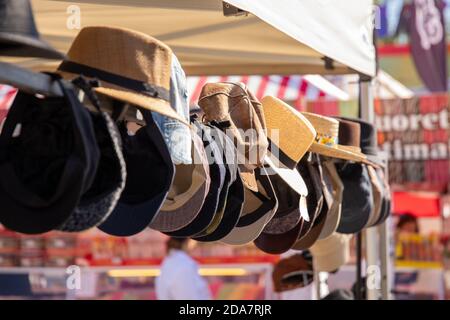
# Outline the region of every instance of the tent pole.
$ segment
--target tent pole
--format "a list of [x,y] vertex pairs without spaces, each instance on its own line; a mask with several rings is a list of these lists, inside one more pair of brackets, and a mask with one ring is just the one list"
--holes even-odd
[[391,286],[392,276],[390,260],[390,234],[389,225],[390,217],[385,222],[378,226],[380,238],[380,255],[381,277],[381,298],[384,300],[391,300]]
[[[383,241],[386,239],[381,239],[380,240],[377,228],[369,228],[365,230],[366,265],[371,270],[371,274],[367,274],[368,277],[376,277],[368,279],[369,286],[366,289],[368,300],[375,300],[379,299],[379,293],[380,283],[373,283],[376,282],[381,278],[372,273],[372,270],[378,270],[373,268],[379,265],[380,256],[379,255],[378,244],[379,240]],[[359,84],[359,91],[360,117],[364,120],[370,123],[375,123],[375,116],[373,100],[372,85],[372,78],[364,75],[360,75]],[[385,274],[386,270],[380,270],[382,279]]]
[[362,243],[362,234],[363,233],[359,232],[356,235],[356,277],[355,296],[355,300],[361,300],[363,299],[362,294]]

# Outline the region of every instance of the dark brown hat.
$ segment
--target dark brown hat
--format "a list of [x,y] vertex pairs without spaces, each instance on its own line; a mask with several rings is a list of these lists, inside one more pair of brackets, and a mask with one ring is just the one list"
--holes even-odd
[[274,267],[272,276],[275,292],[281,292],[304,287],[312,283],[313,279],[313,269],[312,256],[307,252],[304,254],[295,254],[289,257],[281,259]]

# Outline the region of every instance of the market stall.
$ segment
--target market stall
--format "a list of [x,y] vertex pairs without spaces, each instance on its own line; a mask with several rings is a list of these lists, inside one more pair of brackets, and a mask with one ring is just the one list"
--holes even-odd
[[[69,26],[72,18],[80,17],[83,25],[118,25],[149,34],[169,45],[177,55],[187,74],[195,76],[218,75],[224,76],[241,75],[341,74],[356,73],[361,74],[361,115],[368,121],[373,121],[373,108],[370,90],[370,78],[375,75],[375,50],[372,39],[371,18],[372,1],[353,1],[349,6],[349,1],[332,3],[317,1],[278,1],[275,7],[271,1],[248,2],[235,0],[224,3],[220,1],[135,1],[124,4],[120,1],[78,1],[67,12],[66,16],[59,14],[67,10],[67,2],[35,0],[33,3],[39,28],[44,37],[64,53],[78,32],[76,28],[61,28],[57,26],[65,25]],[[52,65],[39,59],[9,59],[5,62],[11,62],[29,68],[42,70],[49,69]],[[7,78],[2,78],[2,83],[9,83]],[[331,18],[334,22],[332,26],[328,24]],[[303,19],[297,19],[300,12]],[[334,90],[343,97],[342,92]]]

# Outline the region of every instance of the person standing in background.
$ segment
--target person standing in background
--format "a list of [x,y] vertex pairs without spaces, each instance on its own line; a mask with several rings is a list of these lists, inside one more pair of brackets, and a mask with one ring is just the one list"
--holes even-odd
[[199,268],[197,262],[189,256],[188,251],[190,238],[169,238],[166,243],[167,250],[167,254],[162,263],[160,274],[156,280],[156,295],[158,300],[211,300],[211,295],[207,281],[199,275]]

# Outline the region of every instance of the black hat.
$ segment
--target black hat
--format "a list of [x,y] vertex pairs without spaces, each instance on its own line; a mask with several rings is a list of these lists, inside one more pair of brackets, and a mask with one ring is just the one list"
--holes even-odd
[[146,124],[133,135],[129,135],[126,125],[122,122],[119,126],[123,144],[123,150],[127,171],[127,176],[125,188],[116,207],[109,216],[98,228],[106,233],[117,236],[130,236],[139,233],[149,225],[159,211],[166,198],[174,178],[175,170],[166,144],[159,128],[153,119],[151,111],[140,109]]
[[220,212],[221,218],[219,224],[211,229],[206,231],[206,235],[197,236],[192,239],[202,242],[208,242],[217,241],[223,238],[230,233],[237,224],[241,215],[243,208],[243,204],[245,199],[244,190],[244,186],[241,178],[239,174],[238,174],[235,181],[231,185],[228,191],[225,208],[224,208],[223,212]]
[[63,59],[64,55],[52,48],[48,43],[41,39],[35,23],[32,10],[31,5],[29,0],[0,0],[0,56],[32,57],[52,59]]
[[218,128],[212,127],[216,137],[220,137],[217,141],[222,151],[226,170],[224,184],[219,195],[219,199],[218,208],[210,224],[203,230],[196,235],[193,239],[203,242],[207,242],[216,241],[224,237],[236,226],[243,208],[243,204],[245,197],[243,183],[239,174],[236,150],[233,143],[229,137]]
[[70,217],[63,225],[57,229],[68,232],[77,232],[89,229],[98,225],[104,221],[111,213],[118,201],[125,186],[126,174],[126,167],[124,158],[122,152],[122,145],[121,138],[116,126],[111,118],[107,113],[100,110],[99,102],[95,94],[90,88],[88,83],[81,77],[73,81],[78,84],[86,93],[97,110],[90,112],[96,136],[96,142],[100,150],[100,159],[96,174],[92,184],[89,189],[83,194],[79,204]]
[[365,227],[370,217],[374,205],[373,200],[372,187],[369,175],[366,166],[363,164],[349,163],[336,163],[336,168],[344,186],[342,204],[341,218],[336,232],[347,234],[357,233]]
[[67,220],[79,202],[81,196],[91,185],[96,172],[100,155],[96,142],[92,121],[87,110],[79,102],[71,85],[61,80],[56,79],[64,94],[64,98],[43,98],[19,91],[6,119],[0,138],[0,202],[2,206],[0,213],[0,221],[6,228],[19,232],[31,234],[43,233],[59,227]]
[[193,221],[183,228],[172,232],[166,232],[167,235],[174,237],[187,237],[195,235],[202,231],[209,226],[214,217],[214,216],[218,209],[220,192],[224,186],[226,171],[223,159],[223,155],[214,135],[215,131],[210,127],[202,124],[196,120],[192,121],[197,133],[202,139],[209,164],[209,170],[211,182],[208,194],[205,199],[202,207],[200,211]]

